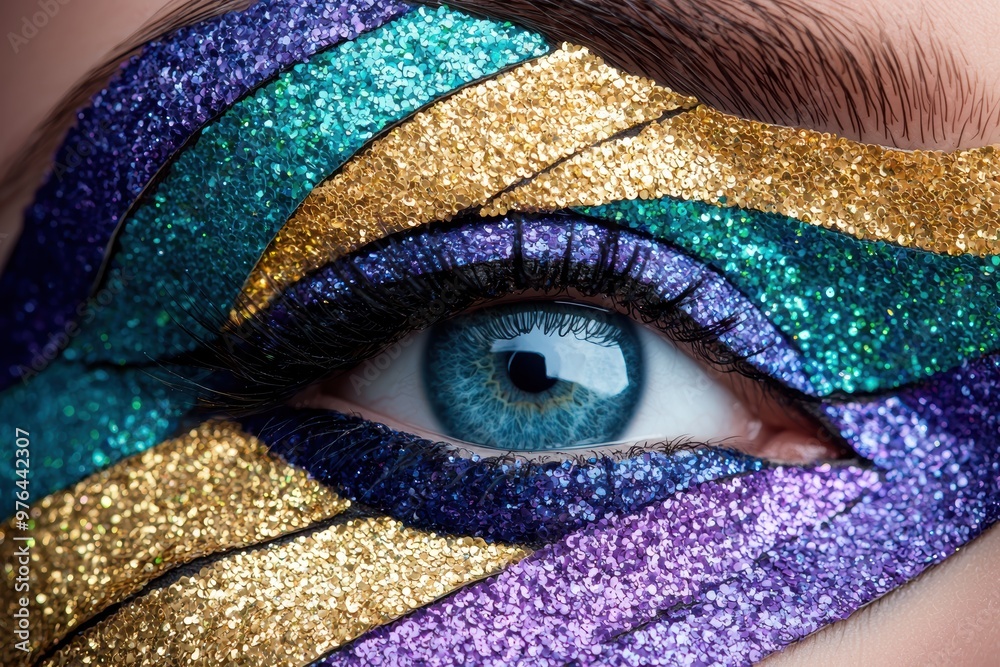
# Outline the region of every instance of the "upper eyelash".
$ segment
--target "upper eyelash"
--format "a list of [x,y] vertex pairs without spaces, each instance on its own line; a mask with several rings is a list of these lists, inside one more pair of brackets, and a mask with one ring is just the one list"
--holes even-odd
[[[302,303],[312,292],[285,293],[269,310],[223,332],[218,340],[204,342],[199,350],[182,361],[215,370],[215,386],[203,399],[203,408],[218,414],[247,414],[280,404],[311,383],[361,363],[405,335],[489,299],[507,293],[511,286],[497,283],[502,275],[489,272],[507,270],[503,277],[515,281],[513,293],[533,286],[556,296],[570,286],[611,299],[619,311],[644,324],[654,326],[676,342],[685,343],[706,362],[721,369],[744,374],[787,401],[796,402],[806,397],[801,391],[783,386],[747,361],[765,350],[757,348],[738,353],[720,341],[720,337],[733,330],[740,312],[707,324],[697,322],[683,310],[694,301],[705,280],[696,278],[674,297],[667,300],[633,278],[642,274],[650,257],[634,249],[625,270],[615,269],[608,258],[616,256],[622,236],[633,232],[603,226],[610,241],[602,246],[598,272],[575,278],[567,273],[571,264],[564,262],[559,276],[532,276],[522,262],[516,267],[445,267],[446,255],[426,260],[436,262],[437,272],[408,277],[404,248],[413,234],[391,236],[329,266],[329,274],[351,288],[340,291],[338,303]],[[375,252],[384,260],[384,271],[400,278],[390,285],[373,285],[353,261]],[[429,299],[449,292],[454,296],[434,315]],[[461,221],[437,229],[461,227]],[[586,285],[572,283],[586,278]],[[524,258],[519,249],[513,256]]]

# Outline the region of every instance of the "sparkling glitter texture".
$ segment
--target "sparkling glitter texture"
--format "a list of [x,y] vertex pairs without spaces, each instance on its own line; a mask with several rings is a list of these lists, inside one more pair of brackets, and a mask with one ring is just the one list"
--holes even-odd
[[534,464],[524,459],[498,461],[465,456],[414,436],[359,419],[331,413],[305,413],[282,410],[247,420],[244,426],[270,444],[272,451],[347,495],[385,511],[410,525],[509,541],[553,540],[596,520],[636,509],[702,482],[758,470],[767,465],[757,459],[722,450],[704,449],[673,456],[657,451],[619,460],[606,456]]
[[79,115],[56,157],[54,170],[27,213],[23,232],[0,283],[0,389],[18,375],[8,367],[28,363],[48,342],[48,338],[79,317],[77,310],[96,278],[110,238],[126,211],[160,169],[204,124],[230,106],[233,102],[290,65],[407,11],[407,5],[387,0],[261,0],[242,12],[231,13],[181,29],[162,40],[148,44]]
[[[328,309],[358,292],[359,287],[377,289],[433,275],[441,277],[453,287],[461,284],[455,272],[494,269],[491,277],[495,284],[484,297],[498,298],[524,289],[525,281],[550,293],[571,287],[585,293],[599,292],[591,283],[599,278],[605,286],[610,278],[633,287],[624,294],[599,294],[624,301],[634,298],[637,289],[649,290],[664,303],[688,294],[677,306],[698,325],[710,330],[728,324],[718,335],[720,342],[755,367],[800,392],[815,393],[805,376],[799,353],[741,292],[733,288],[722,276],[674,248],[615,226],[603,226],[577,215],[548,216],[540,215],[497,220],[453,228],[419,229],[329,265],[283,292],[282,299],[260,317],[273,337],[279,337],[290,327],[295,327],[300,309]],[[429,299],[448,306],[454,296],[428,295]],[[429,304],[412,303],[415,317]],[[523,276],[516,273],[522,264],[531,267]]]
[[[49,496],[30,509],[33,520],[29,587],[38,604],[31,634],[31,648],[36,656],[98,612],[140,590],[143,585],[176,566],[208,554],[271,539],[338,514],[350,506],[318,482],[270,455],[265,445],[230,423],[206,423],[178,438],[160,444],[141,455],[121,462],[61,493]],[[0,529],[0,548],[6,585],[13,589],[15,550],[24,544],[10,539],[16,532],[12,523]],[[31,656],[19,651],[8,641],[0,653],[4,665],[26,664]],[[13,618],[17,601],[5,595],[6,618]]]
[[493,195],[582,148],[669,111],[696,103],[644,79],[620,73],[581,47],[565,45],[558,51],[444,100],[395,129],[309,195],[295,216],[283,227],[247,281],[243,292],[252,307],[260,308],[283,287],[370,240],[425,223],[447,219],[466,208],[485,203]]
[[951,152],[905,151],[858,143],[829,134],[759,123],[724,114],[703,105],[647,127],[636,136],[619,138],[585,150],[520,188],[504,194],[484,210],[485,215],[499,215],[511,210],[547,210],[609,203],[624,199],[653,199],[667,196],[777,213],[868,240],[881,240],[941,253],[986,255],[1000,253],[1000,163],[995,146]]
[[201,337],[214,335],[214,325],[223,321],[240,285],[271,239],[311,189],[389,123],[401,120],[420,106],[460,86],[548,50],[541,37],[510,25],[471,18],[448,10],[420,8],[362,37],[311,58],[239,102],[202,131],[198,141],[179,156],[150,198],[142,203],[125,225],[113,264],[134,275],[122,295],[87,327],[67,354],[92,360],[138,361],[191,349]]
[[232,555],[174,583],[135,600],[61,649],[46,665],[186,665],[191,663],[299,667],[366,631],[443,596],[459,586],[491,574],[528,553],[522,548],[494,545],[466,537],[443,537],[411,529],[387,518],[364,518],[346,521],[287,542]]
[[837,469],[824,466],[816,470],[776,469],[745,477],[709,483],[629,515],[604,517],[590,526],[540,550],[493,579],[467,589],[396,624],[375,631],[319,665],[559,665],[589,663],[621,634],[655,621],[666,610],[712,600],[726,582],[774,549],[803,538],[817,525],[841,513],[865,491],[878,486],[877,475],[855,469]]
[[[178,383],[177,378],[164,371],[142,368],[88,368],[80,364],[57,361],[27,384],[19,384],[0,395],[0,424],[25,428],[32,434],[31,497],[38,498],[79,481],[96,470],[155,445],[173,432],[181,416],[193,407],[195,399],[193,384]],[[9,504],[0,509],[0,516],[9,516],[13,511],[13,484],[17,479],[13,465],[0,469],[0,487]]]
[[[702,481],[761,469],[762,461],[726,451],[702,450],[672,457],[658,450],[620,461],[603,455],[534,465],[524,460],[481,460],[447,452],[420,438],[339,414],[281,409],[244,420],[245,428],[273,446],[272,450],[348,495],[414,525],[510,541],[553,540],[600,517],[631,511]],[[613,276],[630,276],[626,292],[649,286],[666,303],[696,286],[680,307],[704,327],[736,319],[722,342],[743,355],[753,352],[748,361],[770,375],[806,392],[810,387],[802,377],[795,352],[745,298],[718,276],[675,249],[623,230],[605,228],[585,220],[542,216],[536,219],[502,220],[445,228],[419,230],[330,265],[289,289],[267,313],[263,325],[267,339],[288,340],[301,319],[323,321],[321,312],[337,312],[353,323],[351,299],[360,284],[371,298],[399,283],[413,284],[427,276],[444,274],[446,285],[462,284],[461,269],[490,285],[494,299],[525,289],[525,279],[516,267],[522,267],[540,286],[560,290],[572,287],[586,291],[594,281],[609,286]],[[432,290],[411,305],[418,316],[427,303],[448,303],[460,311],[464,303],[454,289],[448,298]],[[265,347],[252,354],[274,358]]]
[[545,548],[498,576],[371,634],[319,664],[328,667],[352,665],[601,665],[749,665],[828,624],[843,618],[945,558],[1000,518],[1000,454],[995,445],[1000,409],[1000,358],[976,360],[892,397],[826,407],[828,418],[859,451],[874,458],[876,469],[838,468],[767,470],[746,477],[704,484],[632,515],[600,521]]
[[717,268],[763,310],[763,314],[793,341],[805,360],[811,381],[822,393],[884,390],[958,365],[965,357],[978,356],[1000,345],[1000,313],[999,258],[951,257],[880,243],[864,242],[782,216],[666,198],[652,201],[634,200],[584,210],[587,214],[646,231],[681,247]]

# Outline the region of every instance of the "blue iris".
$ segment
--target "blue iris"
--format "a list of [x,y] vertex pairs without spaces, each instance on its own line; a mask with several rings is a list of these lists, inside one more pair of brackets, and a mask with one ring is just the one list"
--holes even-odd
[[632,418],[641,393],[643,366],[641,345],[630,321],[619,315],[587,306],[557,302],[529,302],[483,309],[440,323],[432,330],[424,358],[423,377],[430,405],[447,435],[457,440],[503,450],[541,450],[615,442]]

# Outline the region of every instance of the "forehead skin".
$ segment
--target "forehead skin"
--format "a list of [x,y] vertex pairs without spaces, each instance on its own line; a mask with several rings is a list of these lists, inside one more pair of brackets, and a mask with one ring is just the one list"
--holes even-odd
[[[890,109],[866,113],[813,114],[811,129],[827,130],[858,139],[908,148],[958,148],[1000,143],[1000,39],[1000,10],[996,0],[766,0],[756,3],[747,0],[605,0],[624,14],[641,12],[652,3],[679,13],[698,11],[714,1],[719,32],[752,29],[760,35],[794,39],[798,26],[779,17],[807,17],[818,12],[843,30],[844,43],[867,44],[874,49],[889,43],[896,54],[916,60],[904,63],[909,72],[930,82],[921,100],[885,98],[885,105],[917,103],[934,133],[893,126],[878,119],[906,117]],[[888,666],[920,664],[992,665],[1000,643],[1000,525],[922,578],[767,661],[776,667],[808,665],[877,664]],[[22,177],[0,202],[0,236],[0,267],[12,246],[22,212],[47,168],[44,159],[24,164],[17,159],[37,128],[79,80],[113,54],[126,52],[137,40],[163,30],[165,13],[179,6],[195,4],[202,17],[248,1],[128,0],[52,0],[60,9],[15,53],[8,36],[0,46],[0,76],[5,94],[0,98],[0,175],[16,171]],[[645,44],[619,56],[620,65],[644,69],[668,85],[679,85],[670,78],[676,75],[692,89],[686,91],[725,110],[771,122],[810,117],[809,109],[781,109],[780,95],[756,96],[749,88],[732,95],[712,87],[710,71],[701,78],[677,74],[680,67]],[[0,25],[5,35],[19,32],[39,9],[38,0],[6,0],[0,4]],[[505,0],[457,0],[452,6],[499,7],[507,15],[519,3]],[[782,71],[809,79],[813,62],[788,56]],[[581,0],[557,0],[580,15]],[[600,35],[591,34],[589,39],[599,51]],[[586,35],[564,35],[578,42],[588,40]],[[50,151],[60,138],[52,135],[47,144]],[[946,117],[955,121],[935,124],[934,119]]]

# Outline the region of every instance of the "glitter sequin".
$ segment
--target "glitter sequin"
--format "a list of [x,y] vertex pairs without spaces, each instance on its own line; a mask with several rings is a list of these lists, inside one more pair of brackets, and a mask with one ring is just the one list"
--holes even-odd
[[[230,423],[206,423],[178,438],[166,442],[110,468],[61,493],[49,496],[30,509],[33,523],[29,533],[34,540],[28,585],[37,603],[30,639],[35,656],[96,614],[138,591],[143,585],[176,566],[202,556],[271,539],[331,517],[350,505],[302,472],[269,455],[265,445]],[[0,556],[7,585],[14,585],[14,552],[22,543],[9,539],[17,533],[11,523],[0,529]],[[14,666],[29,657],[7,642],[0,654],[0,663]],[[8,597],[4,611],[10,617],[17,603]]]
[[778,215],[666,198],[652,201],[634,200],[584,209],[585,213],[644,231],[675,244],[715,267],[762,309],[764,316],[786,334],[803,356],[811,382],[823,393],[884,390],[922,379],[993,350],[1000,344],[1000,263],[970,256],[950,257],[877,242],[867,242]]
[[269,241],[315,185],[330,174],[375,134],[428,102],[463,85],[549,50],[542,37],[510,25],[470,17],[447,10],[420,8],[356,39],[310,58],[241,101],[203,130],[198,140],[177,158],[161,183],[126,222],[112,265],[134,276],[117,300],[98,314],[66,353],[73,358],[143,361],[192,349],[201,337],[210,337]]
[[865,492],[878,486],[878,475],[851,468],[832,468],[828,465],[812,470],[780,468],[724,481],[707,483],[628,516],[602,518],[589,527],[541,549],[493,579],[468,588],[393,625],[376,630],[342,652],[318,663],[326,667],[353,665],[433,666],[526,665],[537,667],[590,663],[603,655],[619,635],[653,622],[673,608],[685,608],[702,599],[711,604],[727,581],[776,548],[802,538],[819,524],[841,514]]
[[776,213],[869,240],[880,240],[940,253],[988,255],[1000,253],[1000,161],[994,146],[948,153],[931,151],[905,151],[858,143],[834,135],[748,121],[703,106],[648,126],[636,136],[609,141],[580,153],[525,185],[501,195],[482,211],[484,215],[499,215],[511,210],[546,210],[605,204],[624,199],[673,197]]
[[83,302],[96,278],[112,235],[125,213],[166,162],[206,123],[253,89],[281,71],[319,51],[355,36],[409,10],[408,6],[389,0],[261,0],[242,12],[234,12],[184,28],[144,46],[141,54],[134,57],[78,117],[56,156],[53,171],[26,214],[24,229],[0,283],[0,390],[18,376],[16,365],[28,365],[47,343],[68,324],[79,319],[78,303]]
[[411,529],[388,518],[362,518],[345,521],[281,544],[236,553],[135,600],[61,649],[46,665],[162,665],[213,664],[299,667],[369,630],[436,599],[469,582],[489,575],[529,553],[523,548],[487,544],[481,540],[464,537],[444,537]]
[[[167,370],[140,368],[89,368],[80,364],[56,361],[30,382],[12,387],[0,395],[0,422],[10,428],[19,427],[31,431],[35,450],[31,460],[31,497],[38,498],[74,483],[99,469],[157,444],[173,432],[182,416],[193,407],[195,400],[194,382],[180,381]],[[13,465],[0,468],[0,485],[6,498],[10,498],[17,478]],[[0,517],[10,516],[14,508],[12,503],[0,509]],[[180,372],[193,378],[189,370]]]
[[493,195],[586,146],[670,111],[696,103],[644,79],[619,73],[583,48],[565,44],[559,51],[474,87],[466,89],[420,113],[347,165],[343,171],[311,193],[294,217],[282,228],[243,287],[251,310],[263,307],[274,294],[303,275],[369,241],[415,226],[449,218],[466,208],[483,204]]
[[411,525],[505,541],[550,541],[599,519],[634,510],[706,481],[759,470],[768,465],[761,461],[732,451],[705,448],[673,455],[656,450],[622,459],[605,456],[532,463],[525,459],[494,460],[469,457],[441,445],[364,420],[337,414],[280,410],[245,420],[244,426],[270,445],[272,451],[348,496],[378,508]]

